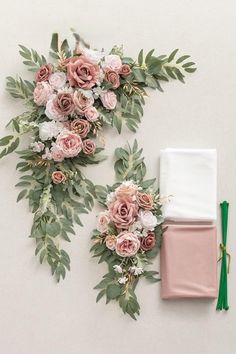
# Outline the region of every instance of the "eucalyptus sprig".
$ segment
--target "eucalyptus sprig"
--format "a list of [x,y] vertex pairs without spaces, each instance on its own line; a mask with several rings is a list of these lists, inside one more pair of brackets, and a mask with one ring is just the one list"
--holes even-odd
[[[112,300],[116,300],[124,313],[129,314],[134,320],[140,313],[140,307],[135,292],[137,284],[142,277],[153,283],[159,281],[158,272],[154,270],[147,269],[150,264],[152,259],[157,255],[160,248],[163,233],[161,211],[161,203],[159,197],[158,190],[155,186],[155,179],[145,180],[146,168],[142,152],[138,147],[137,141],[135,139],[133,146],[128,145],[124,148],[117,148],[115,152],[116,161],[114,166],[117,182],[111,186],[95,186],[95,191],[96,197],[100,205],[106,208],[102,215],[106,215],[109,219],[109,208],[110,198],[116,200],[115,196],[123,185],[124,189],[129,185],[138,187],[138,192],[149,196],[153,199],[152,211],[152,215],[161,221],[155,227],[152,234],[155,239],[155,245],[149,250],[140,249],[136,254],[130,257],[121,257],[114,248],[109,248],[107,245],[108,239],[118,237],[122,230],[118,229],[110,219],[107,230],[102,232],[97,229],[93,231],[92,238],[93,245],[91,251],[94,257],[98,258],[98,263],[106,262],[108,266],[108,273],[104,275],[102,279],[94,288],[99,291],[96,301],[98,302],[101,298],[106,297],[106,304]],[[137,218],[134,225],[138,220]]]

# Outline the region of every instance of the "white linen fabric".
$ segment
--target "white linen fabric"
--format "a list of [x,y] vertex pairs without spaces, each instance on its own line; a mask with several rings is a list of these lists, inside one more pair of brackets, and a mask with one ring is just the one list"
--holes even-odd
[[180,221],[193,221],[212,222],[216,220],[217,208],[217,154],[215,149],[173,149],[169,148],[161,151],[160,164],[160,194],[164,197],[168,197],[168,201],[164,203],[163,213],[165,220]]

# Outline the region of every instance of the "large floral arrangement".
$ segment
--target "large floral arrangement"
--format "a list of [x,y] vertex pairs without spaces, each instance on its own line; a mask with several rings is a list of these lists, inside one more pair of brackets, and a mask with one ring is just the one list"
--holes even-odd
[[143,113],[144,98],[146,94],[145,87],[157,88],[162,91],[160,81],[168,81],[170,77],[184,82],[184,73],[191,73],[195,71],[194,63],[188,60],[188,55],[176,58],[177,49],[169,55],[154,56],[152,49],[145,57],[142,49],[137,60],[124,56],[122,48],[115,47],[108,53],[92,49],[75,33],[76,45],[74,51],[70,48],[67,40],[60,41],[57,33],[52,35],[50,55],[55,62],[51,63],[33,49],[20,45],[20,55],[24,58],[23,62],[34,75],[33,81],[10,77],[7,78],[7,90],[14,98],[21,99],[27,105],[27,110],[11,120],[8,125],[14,132],[0,140],[1,151],[0,158],[16,150],[24,136],[30,136],[26,148],[17,152],[21,160],[17,165],[17,169],[24,173],[17,186],[23,188],[17,199],[27,198],[34,215],[34,220],[31,235],[36,241],[36,252],[40,257],[40,262],[47,261],[58,280],[65,277],[66,269],[70,269],[70,260],[68,254],[59,245],[59,238],[69,241],[68,233],[74,233],[73,223],[82,224],[78,215],[92,209],[94,194],[93,184],[82,173],[80,167],[97,163],[104,158],[98,154],[102,149],[97,147],[98,137],[104,124],[115,126],[120,133],[124,122],[131,131],[135,131]]
[[162,227],[163,219],[161,215],[161,201],[157,190],[154,186],[155,179],[148,180],[144,180],[146,169],[145,165],[141,156],[142,150],[139,151],[136,140],[133,147],[128,146],[126,149],[118,148],[115,153],[117,158],[115,169],[119,182],[110,187],[95,186],[99,201],[106,209],[99,214],[97,228],[93,233],[92,239],[94,244],[91,249],[95,257],[99,257],[99,263],[104,262],[108,263],[108,273],[104,275],[103,280],[94,288],[100,290],[97,297],[97,301],[106,295],[107,302],[113,299],[117,300],[124,313],[128,313],[132,318],[136,319],[140,309],[135,292],[136,285],[141,277],[144,277],[150,281],[155,282],[159,280],[156,276],[158,272],[145,269],[150,262],[157,254],[161,243],[161,239],[163,231]]

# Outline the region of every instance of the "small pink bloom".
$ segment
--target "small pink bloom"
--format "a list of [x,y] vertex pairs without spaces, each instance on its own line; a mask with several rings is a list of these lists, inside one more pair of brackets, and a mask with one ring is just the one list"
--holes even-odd
[[116,189],[115,194],[116,198],[121,201],[123,201],[125,200],[129,202],[132,202],[136,200],[137,186],[135,185],[131,182],[127,181],[128,182],[124,182]]
[[131,69],[129,65],[127,64],[123,64],[120,69],[119,72],[119,73],[122,77],[126,77],[131,74]]
[[55,171],[53,172],[51,177],[54,184],[58,184],[63,183],[66,181],[66,177],[64,173],[60,171]]
[[81,138],[85,138],[89,132],[91,127],[89,122],[87,120],[78,118],[71,122],[71,130],[75,131],[76,133],[80,135]]
[[64,116],[67,116],[73,112],[75,107],[72,96],[70,93],[62,92],[60,93],[58,93],[56,97],[54,99],[54,106],[57,112],[60,114]]
[[99,116],[99,114],[97,110],[94,106],[90,106],[92,107],[88,107],[85,111],[84,114],[88,121],[93,122],[97,120]]
[[119,256],[124,257],[131,257],[135,255],[138,251],[140,247],[140,242],[137,236],[134,234],[133,233],[124,231],[117,236],[116,241],[116,252]]
[[83,152],[88,155],[92,155],[94,154],[96,150],[96,146],[94,142],[92,140],[88,139],[87,139],[83,141]]
[[61,162],[63,161],[65,156],[64,155],[62,148],[60,147],[54,143],[52,143],[52,146],[50,150],[51,152],[51,158],[56,162]]
[[112,91],[106,91],[108,92],[103,92],[100,96],[103,106],[107,109],[111,110],[115,109],[115,108],[117,104],[117,99],[116,94]]
[[50,64],[46,64],[42,66],[41,66],[39,70],[36,73],[35,79],[37,83],[38,82],[46,81],[48,80],[50,75],[52,74],[53,70],[53,66]]
[[37,82],[33,95],[34,95],[34,102],[39,106],[45,106],[50,97],[53,93],[53,89],[47,82],[43,81],[41,82]]
[[105,241],[106,247],[111,250],[114,251],[116,247],[116,236],[114,235],[108,235],[107,237],[106,235]]
[[51,74],[49,78],[49,82],[52,87],[57,90],[63,88],[61,87],[65,86],[66,80],[66,76],[64,72],[55,72]]
[[153,232],[149,232],[146,237],[141,237],[140,240],[140,248],[144,251],[148,251],[154,248],[154,247],[156,243],[155,233]]
[[131,224],[135,222],[137,215],[137,205],[134,203],[124,200],[122,201],[118,200],[113,203],[109,205],[109,214],[111,219],[115,225],[118,229],[128,229]]
[[77,156],[82,149],[83,143],[81,138],[79,135],[72,132],[64,132],[66,133],[59,134],[56,140],[56,144],[62,151],[64,155],[64,157],[69,158]]
[[98,223],[97,228],[99,232],[104,233],[108,231],[108,225],[110,221],[109,214],[107,211],[103,211],[105,212],[101,212],[98,217]]
[[99,77],[100,71],[99,66],[84,56],[82,55],[78,57],[77,56],[70,59],[69,63],[67,65],[67,77],[71,86],[79,87],[85,89],[89,89],[94,86]]
[[75,91],[73,97],[74,103],[75,105],[75,109],[78,114],[84,115],[84,114],[87,109],[88,108],[92,106],[94,102],[94,98],[92,96],[90,97],[85,96],[82,91]]
[[111,84],[113,89],[115,89],[119,87],[120,85],[120,78],[117,72],[113,70],[107,70],[106,69],[105,74],[104,80],[110,83]]
[[121,59],[118,55],[112,54],[105,56],[104,61],[104,65],[103,65],[105,69],[113,70],[118,72],[121,68],[122,64]]

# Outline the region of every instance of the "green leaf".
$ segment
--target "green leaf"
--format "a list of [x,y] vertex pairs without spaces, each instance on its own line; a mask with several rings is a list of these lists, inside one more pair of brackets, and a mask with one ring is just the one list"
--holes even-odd
[[6,136],[1,139],[0,140],[0,146],[4,146],[9,144],[9,142],[15,137],[12,135],[8,135],[10,136]]
[[122,118],[119,116],[114,114],[113,119],[113,124],[116,128],[118,130],[119,134],[121,133],[122,125]]
[[109,284],[106,290],[107,297],[110,301],[110,299],[114,299],[118,297],[121,293],[121,287],[118,285],[114,284],[110,284],[110,286]]
[[175,56],[178,51],[178,49],[176,49],[169,55],[168,59],[168,63],[169,63],[173,60]]
[[141,51],[139,53],[138,58],[138,62],[141,67],[143,63],[143,49],[141,49]]
[[96,301],[97,302],[106,294],[106,290],[104,289],[100,291],[97,296]]
[[58,33],[53,33],[52,36],[50,47],[54,52],[58,52],[59,48],[59,40]]
[[178,64],[182,62],[190,57],[189,55],[183,55],[185,56],[181,56],[176,62]]
[[27,189],[23,189],[25,190],[22,190],[19,194],[17,198],[17,202],[18,202],[23,198],[25,197],[27,193]]

